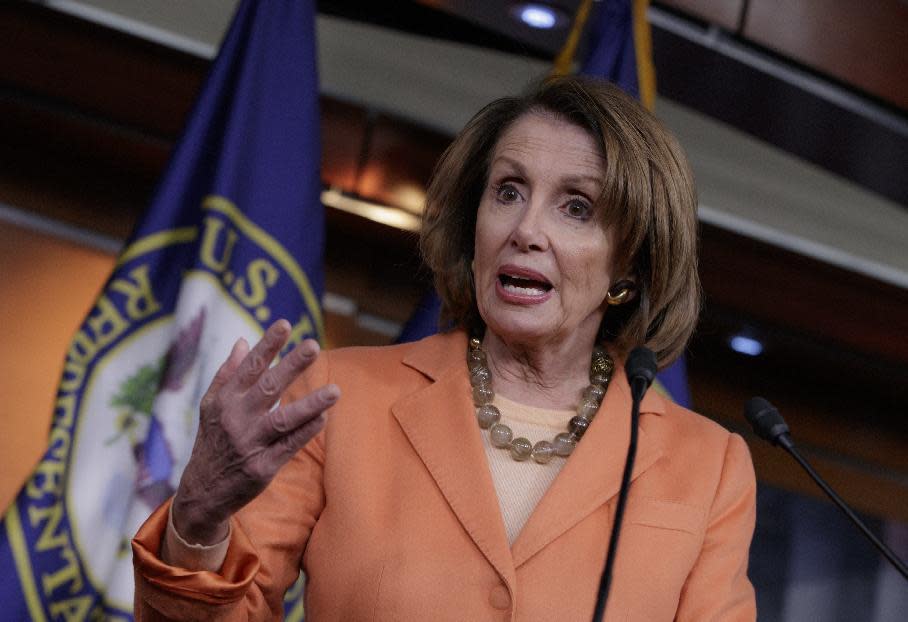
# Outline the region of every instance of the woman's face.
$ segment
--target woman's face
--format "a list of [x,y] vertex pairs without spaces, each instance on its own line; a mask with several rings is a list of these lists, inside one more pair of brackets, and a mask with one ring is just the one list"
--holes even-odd
[[489,329],[506,342],[531,346],[572,343],[584,348],[593,343],[605,310],[605,296],[612,282],[612,234],[602,226],[602,218],[595,203],[602,191],[604,162],[596,141],[582,128],[546,113],[529,113],[519,118],[502,134],[492,154],[488,183],[480,201],[475,235],[474,276],[479,312]]

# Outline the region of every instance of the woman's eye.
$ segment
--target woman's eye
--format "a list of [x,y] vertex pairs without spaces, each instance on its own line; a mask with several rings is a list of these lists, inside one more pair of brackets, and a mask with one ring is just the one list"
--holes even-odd
[[509,184],[503,184],[497,188],[496,193],[498,199],[504,202],[508,202],[508,203],[516,201],[520,198],[520,194],[514,186]]
[[565,206],[565,211],[569,217],[585,220],[589,218],[591,213],[591,206],[585,202],[578,200],[572,200]]

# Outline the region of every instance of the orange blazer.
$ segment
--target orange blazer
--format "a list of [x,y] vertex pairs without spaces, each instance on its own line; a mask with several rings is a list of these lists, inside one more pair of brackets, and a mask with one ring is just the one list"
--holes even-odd
[[[475,417],[465,360],[466,336],[460,331],[409,344],[380,348],[354,348],[324,352],[284,399],[290,399],[329,381],[341,385],[342,397],[329,414],[325,429],[287,464],[264,493],[232,518],[232,537],[221,573],[193,572],[168,566],[157,557],[166,524],[168,503],[157,510],[133,541],[137,620],[270,620],[281,616],[282,596],[302,567],[307,575],[306,618],[312,622],[376,620],[591,620],[629,440],[630,392],[623,373],[616,373],[597,417],[511,547],[507,539]],[[755,478],[747,447],[740,437],[650,391],[642,402],[637,456],[606,615],[607,621],[716,620],[755,620],[755,594],[745,572],[755,517]]]

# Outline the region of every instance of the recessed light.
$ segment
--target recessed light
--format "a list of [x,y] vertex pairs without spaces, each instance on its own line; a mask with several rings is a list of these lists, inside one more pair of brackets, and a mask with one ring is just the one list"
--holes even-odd
[[729,346],[736,352],[750,356],[758,356],[763,352],[764,348],[763,344],[754,338],[742,335],[733,335],[729,341]]
[[565,18],[563,14],[559,11],[549,6],[539,3],[522,3],[515,6],[512,12],[521,22],[533,28],[540,29],[551,29],[562,24]]

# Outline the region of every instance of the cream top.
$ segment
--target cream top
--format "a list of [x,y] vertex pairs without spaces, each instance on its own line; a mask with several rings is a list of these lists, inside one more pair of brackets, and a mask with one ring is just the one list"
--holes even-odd
[[[555,456],[546,464],[538,464],[531,458],[521,463],[513,460],[508,449],[500,449],[492,446],[488,430],[482,430],[482,438],[509,542],[512,545],[531,514],[564,465],[566,458]],[[576,413],[568,410],[550,410],[524,405],[496,395],[493,402],[502,414],[500,422],[513,430],[514,438],[525,437],[533,444],[541,440],[551,441],[557,434],[567,431],[567,424]]]

